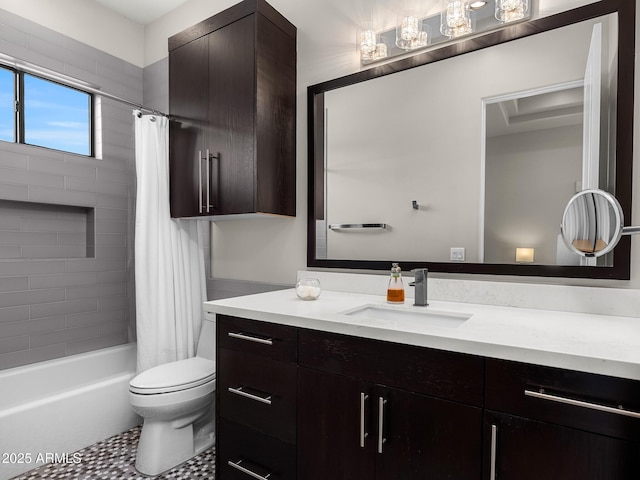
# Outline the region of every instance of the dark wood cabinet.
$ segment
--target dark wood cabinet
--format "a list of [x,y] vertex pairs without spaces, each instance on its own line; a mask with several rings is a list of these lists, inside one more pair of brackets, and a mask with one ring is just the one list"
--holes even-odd
[[342,376],[330,374],[307,368],[299,367],[298,452],[299,478],[308,480],[321,479],[374,479],[375,464],[372,460],[375,452],[375,431],[376,425],[375,410],[371,407],[374,400],[374,393],[370,384]]
[[222,419],[218,424],[218,443],[216,459],[216,479],[225,480],[246,480],[260,478],[271,480],[296,480],[296,451],[294,446],[241,425],[235,424]]
[[319,480],[327,478],[349,480],[355,478],[388,480],[447,479],[480,479],[482,410],[479,408],[345,377],[300,367],[299,372],[298,435],[298,477],[307,480]]
[[217,319],[218,381],[216,390],[218,422],[217,476],[222,480],[250,478],[317,480],[408,480],[419,479],[446,480],[638,480],[640,474],[640,382],[632,380],[483,357],[219,315]]
[[208,37],[201,37],[169,53],[169,87],[170,109],[172,117],[169,124],[170,132],[169,150],[170,202],[172,217],[190,217],[198,215],[203,211],[203,187],[206,181],[202,176],[207,173],[202,164],[202,152],[206,151],[207,139],[208,105],[202,100],[207,98],[209,89],[208,70],[201,67],[208,63]]
[[640,417],[634,413],[640,411],[640,383],[635,381],[555,368],[490,359],[486,359],[486,393],[484,427],[484,480],[510,479],[529,480],[539,479],[560,480],[586,479],[591,480],[630,480],[640,478]]
[[217,378],[216,393],[217,415],[217,435],[216,478],[223,480],[249,478],[254,474],[270,479],[291,480],[296,478],[297,367],[297,331],[293,328],[231,317],[217,315]]
[[263,0],[246,0],[169,39],[170,166],[171,213],[173,217],[211,217],[246,214],[263,214],[295,216],[296,28]]
[[472,480],[480,478],[482,409],[459,400],[482,403],[483,358],[329,333],[300,330],[299,335],[298,453],[298,478],[309,480],[329,478],[346,480],[354,478],[411,480],[424,478]]
[[639,443],[576,429],[490,411],[486,411],[484,427],[485,444],[484,448],[486,463],[483,480],[509,479],[528,480],[583,480],[637,480],[640,476],[640,447]]

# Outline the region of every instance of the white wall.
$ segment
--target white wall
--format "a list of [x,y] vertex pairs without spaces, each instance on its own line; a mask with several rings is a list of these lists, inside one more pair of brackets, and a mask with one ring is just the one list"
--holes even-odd
[[535,247],[534,262],[540,264],[557,264],[557,239],[564,209],[568,199],[575,194],[576,182],[580,181],[582,173],[582,124],[495,137],[487,139],[485,227],[485,263],[514,263],[516,247]]
[[187,28],[235,4],[239,0],[189,0],[184,4],[155,21],[145,27],[144,58],[146,67],[168,56],[167,39],[171,36],[182,31]]
[[[143,67],[144,51],[144,27],[139,24],[105,8],[96,2],[89,0],[0,0],[0,8],[30,20],[59,33],[115,56],[139,67]],[[0,25],[0,37],[11,34],[9,26]]]

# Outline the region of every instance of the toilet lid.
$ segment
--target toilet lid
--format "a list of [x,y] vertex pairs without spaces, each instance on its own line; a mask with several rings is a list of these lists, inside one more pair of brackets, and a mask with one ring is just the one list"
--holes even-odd
[[195,387],[203,384],[215,379],[215,362],[210,360],[198,357],[172,362],[157,366],[145,371],[133,378],[130,382],[130,390],[135,393],[146,394],[165,393],[182,390]]

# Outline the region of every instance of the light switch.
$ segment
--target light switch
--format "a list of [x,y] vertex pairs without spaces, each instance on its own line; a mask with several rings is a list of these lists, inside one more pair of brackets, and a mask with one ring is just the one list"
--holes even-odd
[[453,261],[464,261],[465,259],[465,248],[463,247],[452,247],[450,250],[450,260]]

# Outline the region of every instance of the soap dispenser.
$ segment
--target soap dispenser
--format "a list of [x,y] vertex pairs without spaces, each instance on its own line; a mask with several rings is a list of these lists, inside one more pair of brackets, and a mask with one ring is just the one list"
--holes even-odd
[[404,287],[401,275],[401,269],[398,263],[393,263],[392,265],[389,283],[387,293],[387,303],[400,304],[404,303],[405,295]]

